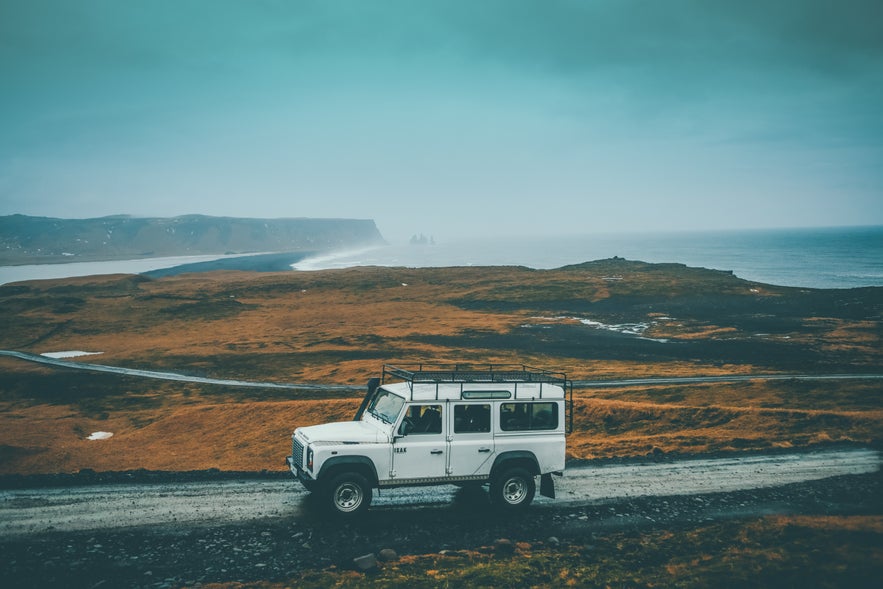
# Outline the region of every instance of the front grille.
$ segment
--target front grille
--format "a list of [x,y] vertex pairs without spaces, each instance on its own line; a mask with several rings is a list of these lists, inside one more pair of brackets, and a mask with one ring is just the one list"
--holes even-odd
[[295,436],[292,439],[292,454],[293,462],[298,468],[303,469],[303,461],[304,447]]

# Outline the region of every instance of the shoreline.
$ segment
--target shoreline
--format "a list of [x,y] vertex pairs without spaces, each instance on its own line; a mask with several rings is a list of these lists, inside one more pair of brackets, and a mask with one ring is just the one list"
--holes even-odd
[[62,263],[0,266],[0,283],[104,274],[145,274],[152,277],[219,270],[269,272],[294,270],[299,272],[371,267],[399,268],[518,267],[540,270],[553,270],[584,263],[590,260],[625,259],[654,264],[670,264],[728,272],[749,282],[803,289],[848,289],[883,286],[883,227],[867,227],[701,232],[570,235],[540,237],[528,235],[514,235],[503,238],[453,238],[430,245],[389,244],[360,247],[241,253],[83,262],[67,260]]
[[118,274],[142,275],[154,278],[176,275],[189,272],[204,272],[222,270],[232,270],[266,272],[290,270],[292,264],[319,253],[312,251],[301,252],[270,252],[231,254],[169,256],[149,258],[85,261],[75,261],[59,263],[0,266],[0,286],[16,282],[59,279]]

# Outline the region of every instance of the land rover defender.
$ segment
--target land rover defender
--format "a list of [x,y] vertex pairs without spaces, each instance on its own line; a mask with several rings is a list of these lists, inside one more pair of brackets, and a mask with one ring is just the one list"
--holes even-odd
[[565,435],[572,427],[572,382],[562,373],[520,365],[510,366],[417,365],[407,367],[384,365],[381,377],[369,380],[367,393],[352,421],[332,423],[297,428],[292,435],[292,454],[285,459],[290,469],[308,490],[321,494],[323,501],[336,513],[349,517],[368,509],[374,489],[424,485],[489,485],[490,500],[502,509],[515,510],[529,506],[536,491],[536,477],[540,478],[540,494],[554,499],[553,474],[561,475],[565,466]]

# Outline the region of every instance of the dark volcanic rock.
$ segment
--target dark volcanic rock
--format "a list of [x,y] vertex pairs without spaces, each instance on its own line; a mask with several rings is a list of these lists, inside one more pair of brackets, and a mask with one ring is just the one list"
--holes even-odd
[[397,509],[393,518],[388,510],[369,511],[362,522],[338,524],[313,515],[299,520],[285,518],[215,526],[150,526],[125,530],[39,533],[29,537],[0,540],[0,575],[6,587],[135,587],[182,586],[200,583],[248,583],[264,580],[286,582],[302,571],[331,567],[352,569],[361,556],[365,565],[377,562],[376,551],[382,546],[402,555],[438,553],[446,545],[449,557],[468,549],[501,555],[503,550],[514,552],[516,543],[554,545],[550,533],[563,545],[580,545],[590,557],[597,537],[620,531],[638,532],[651,529],[688,530],[711,521],[754,518],[776,513],[880,515],[883,511],[883,477],[879,471],[868,475],[846,476],[772,488],[692,496],[649,497],[546,508],[532,508],[515,518],[477,507],[455,504],[417,510]]

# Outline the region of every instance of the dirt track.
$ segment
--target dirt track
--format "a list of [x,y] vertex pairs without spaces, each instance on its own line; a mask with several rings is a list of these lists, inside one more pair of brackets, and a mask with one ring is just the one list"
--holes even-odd
[[[281,480],[222,481],[144,485],[104,485],[73,488],[0,491],[0,539],[45,532],[116,529],[155,525],[193,526],[226,524],[270,518],[304,519],[306,492],[293,478]],[[556,501],[537,496],[535,504],[538,508],[589,504],[624,498],[669,496],[736,491],[771,487],[837,476],[872,473],[880,470],[881,458],[877,451],[854,449],[795,454],[683,460],[654,464],[632,464],[569,468],[563,477],[556,479],[557,495]],[[374,510],[391,510],[449,504],[458,490],[455,486],[427,488],[407,488],[382,491],[372,504]]]
[[501,516],[488,509],[486,492],[451,488],[383,491],[364,520],[351,524],[327,521],[312,496],[308,496],[293,479],[116,485],[1,491],[0,496],[0,574],[15,587],[60,586],[173,586],[199,582],[285,578],[300,570],[337,564],[346,567],[353,557],[389,546],[404,555],[485,545],[500,537],[539,543],[556,534],[564,542],[605,530],[687,525],[705,521],[772,513],[881,513],[881,453],[860,448],[809,453],[688,460],[641,464],[614,464],[570,469],[557,483],[558,500],[539,499],[523,517]]

